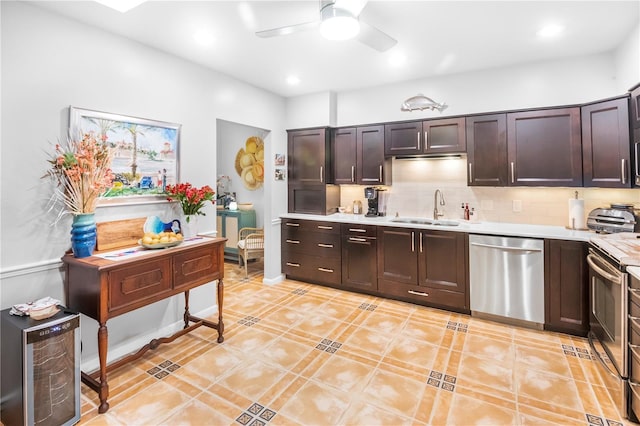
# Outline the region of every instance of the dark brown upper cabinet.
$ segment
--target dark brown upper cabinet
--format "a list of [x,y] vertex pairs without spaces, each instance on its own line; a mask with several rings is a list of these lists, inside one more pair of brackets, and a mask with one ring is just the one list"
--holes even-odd
[[335,170],[335,184],[385,185],[391,185],[391,158],[385,158],[384,149],[384,125],[351,128],[338,128],[332,130],[332,141]]
[[293,130],[288,132],[288,176],[289,182],[305,184],[319,184],[332,183],[332,175],[330,149],[327,128],[318,128],[316,129]]
[[582,160],[580,114],[580,107],[572,108],[558,108],[509,113],[507,115],[508,184],[512,186],[556,186],[571,187],[582,186]]
[[328,128],[322,128],[310,129],[294,130],[288,131],[288,211],[293,213],[324,214],[335,213],[340,202],[339,186],[333,185],[333,169],[331,165],[331,154]]
[[628,97],[624,97],[583,106],[581,112],[584,187],[592,187],[629,188],[632,184],[630,159],[631,149],[630,143]]
[[466,128],[467,162],[468,186],[508,186],[507,145],[507,134],[506,113],[489,115],[466,117]]
[[465,128],[465,120],[463,116],[459,118],[453,118],[389,124],[385,125],[385,156],[393,156],[432,155],[466,152]]
[[336,184],[357,184],[356,170],[357,166],[357,156],[356,127],[353,128],[342,128],[332,129],[332,148],[334,163],[334,179]]
[[[630,90],[630,124],[631,128],[636,129],[640,129],[640,83]],[[639,140],[635,142],[640,142]]]

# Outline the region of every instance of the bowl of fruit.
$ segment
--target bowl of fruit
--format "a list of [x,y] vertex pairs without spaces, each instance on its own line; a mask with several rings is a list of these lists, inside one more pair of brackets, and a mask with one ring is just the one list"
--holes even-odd
[[183,237],[181,233],[175,233],[172,231],[163,231],[159,233],[145,232],[144,236],[138,241],[140,245],[146,248],[151,249],[159,249],[173,247],[178,245],[183,242]]

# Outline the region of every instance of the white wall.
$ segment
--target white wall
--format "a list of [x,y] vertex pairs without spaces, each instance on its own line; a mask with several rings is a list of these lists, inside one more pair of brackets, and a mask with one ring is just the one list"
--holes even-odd
[[[286,133],[284,129],[284,99],[222,74],[216,73],[120,37],[114,36],[22,2],[1,2],[2,81],[1,233],[1,265],[0,304],[2,308],[44,296],[52,296],[63,300],[63,274],[57,267],[60,258],[69,247],[70,218],[52,225],[55,215],[44,210],[50,189],[40,178],[47,168],[46,158],[52,151],[52,143],[65,135],[68,124],[68,105],[182,124],[180,154],[180,178],[197,186],[206,184],[216,187],[216,118],[271,130],[266,157],[272,158],[274,152],[286,152]],[[114,319],[109,323],[111,352],[124,349],[131,339],[170,327],[182,318],[183,297],[176,297]],[[272,223],[286,208],[286,187],[268,180],[265,185],[265,220],[269,225],[266,238],[271,249],[267,253],[265,279],[277,279],[280,273],[279,227]],[[101,221],[152,215],[175,215],[164,201],[154,205],[99,208],[95,216]],[[83,363],[95,363],[96,346],[95,321],[83,318]],[[215,284],[196,289],[192,302],[192,312],[215,310]],[[201,231],[215,232],[215,206],[209,206],[199,222]],[[267,172],[273,175],[273,166]]]
[[[217,176],[225,175],[231,178],[230,192],[235,192],[237,201],[241,203],[252,203],[256,212],[256,223],[257,227],[264,227],[264,212],[265,190],[264,185],[257,189],[253,190],[248,189],[243,185],[241,177],[237,172],[235,166],[235,161],[238,151],[245,148],[245,141],[252,136],[258,136],[265,140],[269,133],[267,130],[247,126],[237,123],[228,122],[223,120],[217,120]],[[272,160],[265,158],[265,163]]]
[[640,83],[640,24],[632,30],[627,38],[615,51],[615,62],[617,78],[616,78],[618,90],[625,91],[639,83]]

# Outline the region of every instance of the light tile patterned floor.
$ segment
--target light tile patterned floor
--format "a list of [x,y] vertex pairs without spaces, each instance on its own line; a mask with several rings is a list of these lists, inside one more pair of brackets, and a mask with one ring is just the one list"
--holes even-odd
[[[97,394],[82,385],[82,424],[91,425],[415,425],[570,425],[615,425],[623,422],[605,391],[586,340],[565,335],[524,329],[472,318],[468,316],[289,280],[273,286],[263,286],[261,273],[255,272],[245,281],[236,264],[227,264],[225,283],[225,343],[217,344],[215,331],[203,327],[147,354],[141,359],[110,374],[110,411],[101,415],[97,413]],[[260,263],[251,266],[257,272]]]

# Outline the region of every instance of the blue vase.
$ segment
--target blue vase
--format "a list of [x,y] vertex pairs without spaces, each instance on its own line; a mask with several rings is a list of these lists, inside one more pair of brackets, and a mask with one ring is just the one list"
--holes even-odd
[[94,213],[85,213],[83,214],[75,214],[73,218],[71,233],[71,244],[73,253],[75,257],[80,258],[88,257],[93,254],[96,244],[96,226]]

